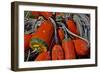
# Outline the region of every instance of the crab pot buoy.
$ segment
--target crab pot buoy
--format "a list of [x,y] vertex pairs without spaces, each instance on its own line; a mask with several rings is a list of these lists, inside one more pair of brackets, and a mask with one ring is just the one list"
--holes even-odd
[[66,25],[71,32],[73,32],[73,33],[78,35],[79,34],[75,23],[73,19],[69,18],[70,19],[66,20]]
[[59,39],[60,39],[60,41],[64,40],[65,37],[63,36],[65,35],[63,29],[62,28],[58,28],[58,31],[57,31]]
[[30,42],[30,46],[33,50],[37,50],[39,53],[42,52],[46,52],[48,47],[50,46],[53,36],[53,33],[54,29],[53,24],[49,21],[43,21],[40,26],[37,30],[34,35],[33,34]]
[[64,60],[64,53],[62,48],[59,44],[55,44],[52,49],[52,60]]
[[25,50],[29,49],[30,45],[29,47],[29,44],[31,38],[31,34],[24,34],[24,46]]
[[40,53],[36,58],[35,61],[39,61],[50,60],[50,56],[49,52],[44,52]]
[[34,18],[38,18],[39,16],[39,12],[35,11],[32,11],[31,13]]
[[80,57],[86,57],[87,56],[88,58],[89,52],[89,48],[86,41],[85,41],[81,39],[76,38],[78,39],[73,40],[75,47],[76,52],[79,58]]
[[64,50],[65,55],[65,59],[75,59],[76,57],[74,46],[73,41],[69,38],[65,39],[62,41],[62,47]]
[[46,19],[50,19],[48,18],[51,17],[53,15],[52,12],[40,12],[40,15],[44,16]]

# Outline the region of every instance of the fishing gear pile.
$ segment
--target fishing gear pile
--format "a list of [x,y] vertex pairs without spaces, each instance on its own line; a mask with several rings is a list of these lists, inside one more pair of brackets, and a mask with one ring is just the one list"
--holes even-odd
[[88,14],[72,13],[48,12],[29,11],[28,11],[24,11],[24,61],[42,61],[59,60],[66,60],[81,59],[85,59],[90,58],[90,15]]

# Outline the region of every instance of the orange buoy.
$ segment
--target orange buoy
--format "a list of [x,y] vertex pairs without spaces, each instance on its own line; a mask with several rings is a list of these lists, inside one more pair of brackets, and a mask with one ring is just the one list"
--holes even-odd
[[65,55],[65,59],[75,59],[76,57],[74,45],[72,40],[70,39],[64,39],[62,42],[62,47],[64,51]]
[[86,43],[85,41],[78,38],[74,40],[73,40],[75,47],[76,52],[79,57],[81,57],[88,56],[89,52],[89,49],[87,45],[87,41]]
[[61,28],[59,28],[57,32],[58,32],[58,36],[61,42],[65,37],[63,36],[65,35],[63,29]]
[[43,22],[42,22],[40,26],[32,37],[30,42],[30,46],[34,51],[34,49],[38,49],[39,52],[43,52],[42,51],[46,52],[48,47],[50,46],[52,40],[54,28],[52,23],[49,21],[45,21]]
[[38,18],[39,16],[39,12],[35,11],[32,11],[31,13],[34,18]]
[[29,43],[31,38],[31,34],[24,34],[24,46],[25,50],[28,49],[29,49]]
[[48,18],[52,16],[52,12],[40,12],[40,15],[43,15],[46,19],[50,19]]
[[49,52],[44,52],[40,53],[36,58],[35,61],[43,61],[50,60],[50,56]]
[[63,60],[64,58],[64,53],[62,48],[59,44],[55,44],[52,49],[52,60]]
[[70,19],[66,20],[66,25],[70,31],[74,33],[75,34],[79,34],[76,26],[73,20],[74,19]]

